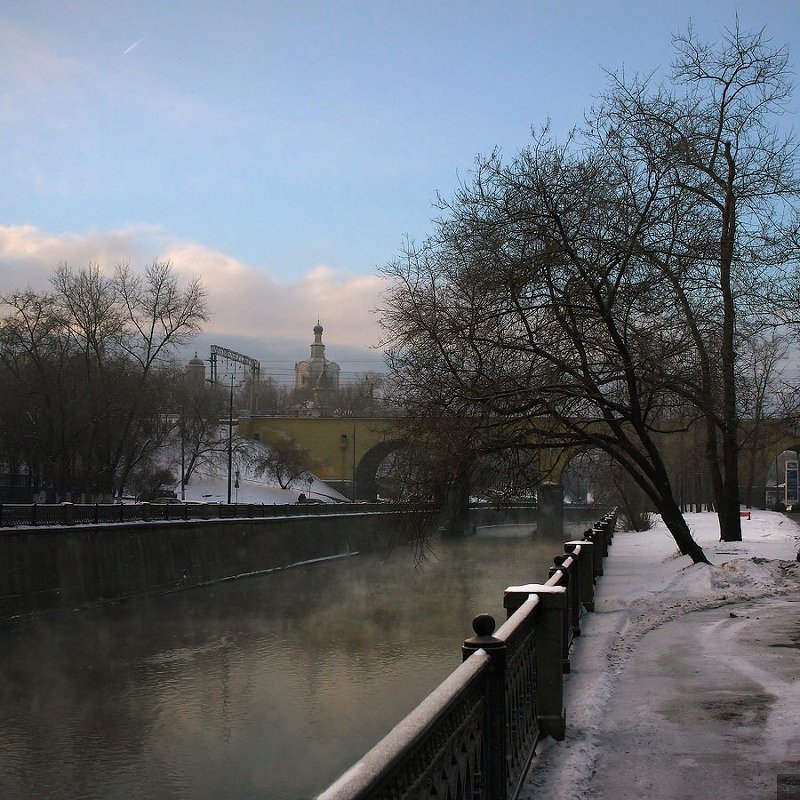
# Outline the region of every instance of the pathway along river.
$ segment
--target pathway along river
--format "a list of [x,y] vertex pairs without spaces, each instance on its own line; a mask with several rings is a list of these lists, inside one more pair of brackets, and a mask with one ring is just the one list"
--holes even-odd
[[[314,796],[373,745],[459,664],[461,642],[470,634],[473,615],[484,610],[503,620],[502,591],[508,585],[544,580],[560,542],[530,539],[530,524],[482,527],[468,540],[437,542],[423,565],[416,568],[409,550],[397,548],[387,555],[361,555],[121,605],[39,619],[0,631],[0,796],[5,800],[36,798],[124,800],[160,798],[294,800]],[[577,523],[568,533],[572,537],[586,526]]]

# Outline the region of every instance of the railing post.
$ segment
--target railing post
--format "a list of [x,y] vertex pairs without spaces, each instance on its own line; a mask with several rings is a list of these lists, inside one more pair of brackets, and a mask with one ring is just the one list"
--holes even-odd
[[592,531],[595,537],[595,541],[599,544],[604,558],[608,556],[608,537],[605,524],[599,523],[592,526]]
[[473,620],[473,629],[476,635],[465,640],[462,649],[463,661],[478,649],[484,649],[491,659],[486,676],[485,692],[485,727],[484,744],[486,775],[484,783],[485,792],[481,792],[481,796],[497,800],[505,800],[507,795],[507,768],[506,703],[505,693],[506,673],[506,643],[493,636],[495,628],[495,620],[490,614],[478,614]]
[[568,554],[554,556],[555,569],[551,570],[551,574],[559,569],[565,576],[567,580],[569,620],[571,624],[573,637],[580,636],[581,591],[578,555]]
[[574,605],[569,571],[556,567],[550,568],[548,577],[551,578],[558,573],[558,577],[552,585],[558,586],[564,589],[564,611],[561,617],[562,631],[562,669],[563,673],[571,673],[571,667],[569,653],[572,640],[572,606]]
[[587,611],[591,612],[595,611],[594,594],[594,556],[593,552],[595,545],[589,541],[571,541],[564,544],[566,552],[574,554],[578,551],[578,571],[580,578],[580,602]]
[[592,559],[593,567],[593,574],[595,579],[603,575],[603,550],[601,538],[593,529],[589,529],[584,534],[584,539],[593,545],[592,550],[593,555]]
[[616,510],[605,515],[602,520],[602,524],[605,526],[608,544],[610,546],[613,540],[617,517]]
[[504,605],[510,617],[533,593],[539,596],[536,626],[536,668],[537,674],[536,709],[541,735],[548,735],[559,741],[565,738],[566,714],[563,701],[563,675],[562,662],[563,640],[563,617],[566,612],[566,589],[562,586],[548,586],[540,584],[508,587],[504,593]]

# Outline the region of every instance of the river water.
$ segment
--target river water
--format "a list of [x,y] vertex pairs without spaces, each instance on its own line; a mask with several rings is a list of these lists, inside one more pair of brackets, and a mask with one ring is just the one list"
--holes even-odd
[[[146,798],[299,800],[318,793],[384,735],[459,664],[461,645],[477,612],[487,611],[503,622],[502,591],[508,585],[544,580],[561,543],[530,538],[531,524],[482,527],[468,540],[436,542],[419,565],[407,548],[343,558],[191,591],[27,622],[0,632],[0,799],[47,798],[100,800]],[[576,524],[569,536],[586,527]]]

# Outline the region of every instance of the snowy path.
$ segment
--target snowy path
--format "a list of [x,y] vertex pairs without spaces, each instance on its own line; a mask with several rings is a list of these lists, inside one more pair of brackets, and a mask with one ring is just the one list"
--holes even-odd
[[686,515],[715,567],[691,566],[688,559],[676,557],[674,544],[661,526],[650,532],[617,534],[598,586],[597,613],[584,617],[582,636],[576,641],[572,673],[566,677],[567,740],[559,744],[547,739],[541,744],[522,797],[582,798],[587,796],[619,800],[630,798],[775,798],[777,773],[800,773],[800,565],[793,559],[800,543],[800,529],[783,515],[754,511],[752,520],[743,522],[744,543],[721,544],[713,515]]

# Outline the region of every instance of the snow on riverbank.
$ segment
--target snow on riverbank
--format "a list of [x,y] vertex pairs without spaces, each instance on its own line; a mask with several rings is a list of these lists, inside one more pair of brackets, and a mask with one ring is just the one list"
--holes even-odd
[[[322,480],[314,479],[309,487],[309,482],[299,482],[295,488],[284,489],[254,478],[240,478],[238,491],[232,483],[231,494],[231,501],[243,504],[296,504],[301,491],[309,498],[330,502],[344,502],[348,499]],[[192,475],[191,480],[185,489],[185,499],[192,502],[227,503],[227,477],[213,474],[203,475]],[[180,485],[173,488],[180,498]]]
[[[751,520],[742,519],[743,542],[721,543],[715,514],[686,514],[688,524],[713,565],[692,565],[690,559],[680,555],[664,524],[659,522],[650,532],[617,532],[597,588],[597,613],[583,617],[583,634],[575,643],[572,674],[565,677],[565,704],[567,711],[567,740],[558,744],[547,738],[539,746],[522,798],[546,795],[550,798],[672,796],[663,788],[691,798],[693,789],[676,785],[682,770],[668,759],[667,742],[679,723],[667,721],[654,697],[662,693],[673,698],[690,691],[697,708],[722,687],[733,693],[739,675],[759,675],[767,697],[789,691],[789,702],[779,702],[783,723],[800,736],[800,687],[774,675],[775,665],[761,662],[779,652],[785,659],[780,669],[796,666],[797,650],[790,644],[754,645],[754,623],[746,630],[740,625],[737,635],[719,636],[720,619],[706,624],[717,633],[697,638],[698,611],[754,602],[778,632],[782,618],[788,627],[800,621],[800,604],[789,605],[792,621],[786,615],[787,599],[800,599],[800,564],[795,560],[800,544],[800,528],[782,513],[753,510]],[[785,748],[773,737],[748,729],[749,751],[787,771]],[[724,719],[714,728],[713,715],[703,717],[703,730],[728,739],[726,758],[743,763],[748,750],[734,756],[736,733]],[[683,736],[685,750],[712,748],[695,729]],[[626,717],[626,708],[641,708],[642,730]],[[735,654],[736,675],[716,668]],[[731,622],[750,613],[740,610],[716,613]],[[659,684],[653,676],[657,665],[667,665],[666,676]],[[669,624],[670,635],[646,635]],[[697,660],[684,676],[680,667],[693,658]],[[718,775],[706,764],[706,774],[722,779],[733,771]],[[679,652],[676,642],[685,640],[693,643]],[[729,797],[751,797],[742,789]],[[614,749],[624,747],[627,761]],[[643,670],[639,664],[645,659],[651,667]],[[702,649],[705,661],[696,654]]]
[[[328,503],[337,502],[348,502],[347,498],[322,480],[314,476],[296,480],[288,489],[282,489],[255,468],[259,456],[265,452],[266,445],[251,440],[241,439],[235,434],[235,446],[232,454],[231,477],[231,502],[246,504],[296,504],[301,493],[308,498]],[[204,456],[202,463],[193,473],[184,490],[184,499],[193,502],[228,503],[228,457],[226,452],[218,451]],[[180,476],[180,453],[171,453],[171,461]],[[182,497],[179,481],[173,488],[177,496]],[[239,486],[235,487],[237,473]]]

